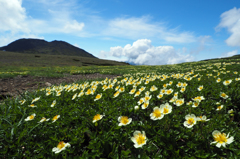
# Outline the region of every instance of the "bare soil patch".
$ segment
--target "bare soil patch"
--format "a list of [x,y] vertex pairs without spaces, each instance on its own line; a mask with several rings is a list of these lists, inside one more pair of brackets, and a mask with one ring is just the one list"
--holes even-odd
[[104,80],[107,76],[110,80],[111,79],[115,78],[120,75],[110,75],[95,73],[96,74],[77,75],[73,75],[65,74],[64,77],[59,78],[47,77],[22,76],[20,75],[16,76],[18,77],[4,79],[0,79],[0,104],[2,99],[3,100],[7,98],[14,98],[18,96],[19,96],[19,92],[23,93],[26,91],[33,91],[39,89],[48,87],[51,85],[59,85],[63,83],[69,84],[74,83],[80,80],[92,80],[100,78],[104,78]]

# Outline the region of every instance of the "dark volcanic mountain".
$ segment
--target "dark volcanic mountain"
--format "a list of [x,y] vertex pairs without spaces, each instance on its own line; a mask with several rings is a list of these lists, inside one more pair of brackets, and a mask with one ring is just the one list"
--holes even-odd
[[6,51],[23,53],[34,54],[39,54],[58,55],[78,56],[84,57],[86,57],[97,58],[84,50],[74,46],[66,42],[62,41],[57,41],[57,40],[50,42],[40,39],[20,39],[11,43],[6,46],[2,47],[0,47],[0,50],[4,50]]

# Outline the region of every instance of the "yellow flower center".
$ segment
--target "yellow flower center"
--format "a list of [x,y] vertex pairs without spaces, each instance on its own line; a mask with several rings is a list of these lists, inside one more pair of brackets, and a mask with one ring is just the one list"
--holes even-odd
[[165,108],[164,107],[163,113],[166,114],[169,112],[169,109]]
[[98,114],[94,116],[93,120],[99,120],[101,118],[100,114]]
[[129,121],[127,116],[122,116],[121,119],[121,123],[125,124],[129,123],[127,122]]
[[32,107],[34,107],[34,104],[29,105]]
[[226,97],[226,94],[224,93],[221,94],[222,97]]
[[65,145],[66,144],[62,141],[60,142],[59,143],[57,147],[58,149],[62,149]]
[[198,103],[196,102],[193,104],[196,106],[198,106]]
[[131,90],[131,93],[134,93],[135,91],[135,89]]
[[195,118],[189,118],[187,121],[189,125],[191,125],[195,122],[194,119]]
[[154,117],[158,118],[161,117],[161,113],[158,109],[153,112]]
[[214,140],[220,143],[221,143],[225,142],[226,144],[227,140],[226,135],[224,132],[223,134],[219,134],[214,136]]
[[139,133],[137,137],[136,135],[136,140],[139,146],[140,145],[145,143],[145,138],[147,138],[143,135]]
[[31,121],[34,117],[34,115],[32,115],[28,118],[30,118]]
[[118,91],[113,95],[116,96],[119,94],[119,91]]
[[100,99],[101,97],[101,95],[99,93],[96,97],[96,99]]
[[143,106],[145,109],[148,105],[148,103],[144,103]]
[[145,97],[145,99],[146,101],[150,99],[150,97]]
[[173,91],[169,90],[168,89],[167,94],[169,94]]
[[177,100],[176,103],[180,104],[184,103],[180,100]]
[[139,95],[140,94],[139,90],[137,93],[136,91],[136,95]]
[[54,116],[52,120],[57,120],[58,119],[58,115]]

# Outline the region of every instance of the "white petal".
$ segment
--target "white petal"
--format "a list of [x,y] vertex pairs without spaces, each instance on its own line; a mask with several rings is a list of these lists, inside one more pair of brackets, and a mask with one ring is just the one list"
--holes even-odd
[[54,152],[60,150],[56,147],[55,147],[51,150]]
[[219,148],[222,146],[220,145],[222,144],[218,143],[215,145]]
[[233,142],[234,141],[234,137],[230,137],[229,140],[228,138],[226,143],[229,144]]

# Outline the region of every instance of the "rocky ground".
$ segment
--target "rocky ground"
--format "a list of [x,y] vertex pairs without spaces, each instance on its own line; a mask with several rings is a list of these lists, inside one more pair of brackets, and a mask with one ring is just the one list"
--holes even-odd
[[64,77],[59,78],[47,77],[42,77],[24,76],[20,75],[14,78],[0,79],[0,104],[1,102],[1,101],[7,98],[14,98],[19,95],[19,92],[24,93],[22,92],[29,91],[33,91],[42,88],[48,87],[52,85],[61,85],[59,84],[64,83],[68,84],[76,82],[80,80],[94,79],[103,78],[105,79],[107,77],[112,79],[118,76],[119,75],[108,75],[96,73],[95,74],[77,75],[73,75],[65,74]]

